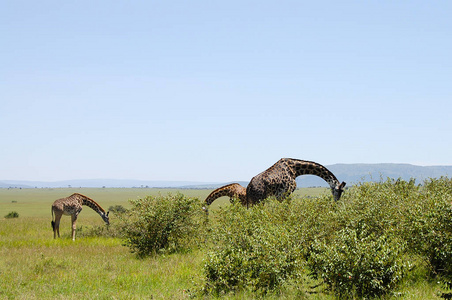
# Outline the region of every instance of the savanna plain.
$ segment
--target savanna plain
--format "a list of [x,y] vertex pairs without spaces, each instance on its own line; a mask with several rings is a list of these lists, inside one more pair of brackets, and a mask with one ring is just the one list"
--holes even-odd
[[[187,299],[191,298],[254,299],[335,299],[339,298],[438,299],[450,297],[450,275],[441,264],[452,262],[452,185],[450,179],[432,180],[429,184],[389,180],[378,183],[361,183],[348,189],[339,202],[334,202],[327,188],[298,188],[293,195],[281,203],[271,198],[260,205],[247,209],[238,204],[231,204],[226,197],[219,198],[210,207],[208,216],[201,210],[202,202],[212,190],[186,190],[131,188],[0,189],[0,299]],[[190,198],[204,220],[188,224],[197,224],[197,230],[178,231],[182,236],[169,237],[170,246],[148,251],[141,241],[137,244],[135,227],[142,226],[139,214],[141,209],[156,207],[141,200],[171,200],[178,194],[178,204]],[[83,194],[93,199],[105,209],[122,207],[130,212],[127,218],[116,212],[110,212],[110,226],[106,226],[94,211],[85,206],[77,221],[77,238],[72,242],[70,217],[63,216],[60,227],[61,238],[54,240],[51,225],[51,205],[54,200],[68,196],[75,192]],[[428,239],[434,239],[432,248],[444,248],[437,258],[424,241]],[[18,212],[18,217],[4,218],[11,212]],[[120,226],[129,226],[129,231],[122,231]],[[410,215],[422,221],[419,225]],[[444,260],[436,265],[438,259]]]
[[[40,188],[38,189],[0,189],[0,299],[180,299],[189,298],[189,290],[201,276],[204,256],[203,250],[199,249],[188,253],[176,253],[169,255],[157,255],[145,258],[139,258],[124,246],[121,237],[112,237],[84,235],[84,231],[90,232],[91,228],[105,226],[102,220],[93,210],[85,206],[79,216],[77,223],[77,238],[74,243],[71,239],[71,217],[63,216],[60,227],[61,238],[54,240],[51,225],[51,204],[57,199],[69,196],[73,193],[80,193],[93,199],[106,210],[112,206],[121,206],[127,209],[131,206],[128,200],[141,198],[151,195],[159,195],[174,194],[180,192],[189,197],[195,197],[204,200],[212,190],[192,190],[125,188],[70,188],[52,189]],[[223,197],[212,204],[211,211],[215,211],[219,206],[229,206],[229,199]],[[307,189],[296,193],[302,195],[316,195],[324,189]],[[3,218],[10,212],[18,212],[19,218]],[[110,213],[110,221],[113,225],[117,221],[115,213]]]

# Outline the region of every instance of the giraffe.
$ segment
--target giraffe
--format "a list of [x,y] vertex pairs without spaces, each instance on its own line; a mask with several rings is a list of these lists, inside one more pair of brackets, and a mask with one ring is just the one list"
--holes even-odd
[[247,206],[255,204],[270,196],[274,196],[279,200],[295,191],[296,185],[295,178],[302,175],[315,175],[320,177],[326,181],[329,185],[335,201],[339,200],[346,184],[345,182],[340,183],[334,175],[325,167],[315,162],[288,158],[282,158],[268,169],[252,178],[246,189],[246,204]]
[[[88,206],[98,213],[106,223],[109,226],[109,212],[106,213],[104,209],[98,204],[93,200],[79,193],[75,193],[70,196],[65,198],[58,199],[53,203],[51,208],[52,218],[51,224],[54,232],[54,238],[55,240],[57,233],[60,238],[59,230],[60,220],[63,215],[71,215],[72,221],[72,240],[75,241],[75,236],[76,224],[77,218],[82,209],[83,204],[84,205]],[[54,213],[55,215],[55,221],[54,218]]]
[[219,188],[215,190],[209,194],[205,201],[205,205],[203,208],[207,213],[207,206],[211,204],[212,202],[218,198],[223,196],[227,196],[230,197],[231,202],[233,198],[239,199],[242,204],[246,206],[246,188],[237,183],[232,183]]

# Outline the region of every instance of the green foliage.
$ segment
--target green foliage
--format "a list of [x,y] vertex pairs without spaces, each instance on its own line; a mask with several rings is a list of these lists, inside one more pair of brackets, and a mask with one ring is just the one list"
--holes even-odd
[[4,216],[4,218],[10,219],[11,218],[17,218],[19,217],[19,213],[15,211],[13,211]]
[[[108,228],[94,211],[86,210],[77,224],[81,234],[88,236],[73,241],[68,238],[54,240],[49,225],[49,199],[61,198],[52,191],[39,189],[14,191],[20,195],[19,202],[23,203],[35,193],[40,200],[25,209],[21,207],[19,219],[0,222],[0,298],[43,299],[66,298],[98,298],[100,286],[104,298],[122,298],[185,299],[192,296],[226,295],[225,299],[324,299],[353,297],[357,299],[380,295],[384,299],[433,299],[450,296],[440,283],[450,283],[451,223],[452,180],[444,178],[425,181],[420,187],[414,181],[390,180],[377,183],[362,183],[348,189],[339,202],[333,202],[330,194],[315,198],[294,198],[280,203],[273,200],[247,210],[239,205],[230,206],[225,196],[222,210],[212,209],[206,225],[200,202],[197,212],[193,212],[193,225],[185,221],[186,227],[199,229],[188,234],[179,249],[194,249],[168,255],[158,255],[139,260],[122,245],[125,239],[111,238],[109,232],[148,223],[137,221],[149,213],[134,206],[134,214],[112,215]],[[118,189],[106,198],[116,200],[105,205],[127,204],[118,200],[138,197],[125,189]],[[171,206],[168,201],[176,196],[155,196],[164,202],[149,204],[149,210],[164,216],[156,206]],[[11,205],[12,197],[0,197],[5,212],[17,210],[17,204]],[[65,217],[61,228],[70,236],[70,218]],[[208,191],[193,191],[194,195],[204,199]],[[207,241],[208,247],[197,247],[200,237]],[[210,230],[209,237],[204,235],[204,229]],[[165,249],[147,252],[174,251]],[[0,193],[12,193],[8,189]]]
[[223,209],[219,213],[211,234],[213,245],[207,256],[204,268],[206,283],[204,287],[204,292],[218,295],[242,289],[264,293],[274,290],[287,281],[298,276],[302,270],[303,262],[299,248],[299,241],[292,238],[293,224],[291,220],[288,202],[280,203],[275,200],[269,200],[264,205],[260,204],[248,209],[239,204],[235,204]]
[[384,295],[392,291],[403,278],[406,270],[410,263],[405,257],[406,243],[401,232],[406,214],[406,209],[413,200],[418,198],[420,187],[416,185],[414,179],[408,182],[401,180],[394,181],[389,179],[379,183],[362,183],[348,190],[339,203],[333,206],[317,220],[323,229],[324,234],[315,237],[307,256],[309,268],[315,278],[323,279],[329,289],[341,298],[354,297],[374,297]]
[[[447,288],[452,288],[452,180],[445,178],[427,180],[421,185],[416,185],[415,181],[393,180],[377,183],[362,183],[349,190],[337,205],[323,215],[328,217],[316,219],[323,229],[323,234],[317,235],[315,243],[312,243],[312,252],[308,252],[308,262],[313,275],[324,279],[331,291],[342,297],[346,294],[367,297],[383,295],[391,292],[406,274],[407,266],[411,266],[418,256],[424,259],[430,267],[432,276],[438,275]],[[337,276],[338,273],[351,277],[349,281]]]
[[202,203],[199,199],[186,197],[182,194],[178,193],[174,195],[170,194],[166,196],[148,196],[144,198],[130,201],[133,207],[125,214],[121,215],[124,225],[123,229],[124,231],[125,245],[129,247],[132,252],[136,253],[141,257],[153,254],[159,252],[165,252],[169,253],[182,250],[188,250],[204,239],[204,226],[206,216],[202,209]]
[[321,279],[342,299],[349,298],[354,298],[355,294],[359,297],[372,297],[381,296],[394,288],[403,275],[403,270],[405,266],[401,256],[403,249],[398,242],[383,235],[379,236],[374,233],[370,233],[368,229],[364,225],[364,228],[346,228],[339,231],[331,243],[321,242],[317,242],[312,245],[312,253],[308,262],[308,265],[311,270],[314,277]]
[[[417,185],[414,180],[389,180],[377,183],[361,183],[348,190],[338,202],[332,201],[330,195],[314,198],[297,198],[280,203],[269,199],[263,204],[247,209],[239,205],[235,205],[217,212],[212,233],[213,246],[208,254],[204,269],[206,277],[205,293],[220,294],[244,289],[248,290],[268,292],[277,289],[289,279],[303,285],[301,275],[308,270],[313,279],[322,280],[325,288],[341,298],[352,297],[379,297],[391,293],[404,278],[415,260],[409,256],[415,244],[407,234],[407,230],[418,231],[416,227],[412,227],[413,215],[412,209],[428,194],[438,195],[445,191],[438,186],[448,186],[440,181],[425,186]],[[450,198],[451,190],[449,189],[434,220],[431,208],[423,207],[419,209],[430,218],[426,223],[437,226],[441,224],[442,237],[433,249],[439,249],[439,243],[443,244],[441,255],[446,252],[452,238],[444,233],[452,220],[450,216]],[[447,267],[442,262],[441,267],[442,273],[446,274]],[[425,242],[431,240],[424,237],[419,239]],[[447,256],[443,261],[451,262]],[[425,231],[432,233],[429,228]]]
[[452,188],[452,179],[448,179],[444,177],[437,180],[432,180],[426,181],[421,197],[409,208],[406,221],[405,234],[407,240],[410,246],[411,252],[422,255],[429,264],[430,270],[433,276],[439,275],[446,287],[452,288]]

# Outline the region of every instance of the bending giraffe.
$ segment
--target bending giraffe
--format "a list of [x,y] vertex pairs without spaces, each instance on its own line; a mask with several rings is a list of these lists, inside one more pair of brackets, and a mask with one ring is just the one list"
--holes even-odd
[[246,188],[237,183],[233,183],[219,188],[215,190],[209,194],[205,201],[205,205],[203,208],[207,213],[207,206],[208,206],[214,201],[218,198],[223,197],[221,196],[226,196],[230,197],[231,202],[233,198],[239,199],[242,204],[246,206]]
[[239,198],[242,204],[247,206],[255,204],[268,197],[274,196],[279,200],[286,196],[290,195],[296,188],[296,177],[303,175],[315,175],[324,179],[330,186],[335,201],[339,200],[344,190],[345,182],[340,183],[334,175],[326,167],[314,162],[288,158],[282,158],[272,166],[265,171],[252,178],[246,189],[237,183],[225,186],[213,191],[205,200],[205,204],[210,205],[216,199],[222,196],[226,196]]
[[296,183],[295,178],[302,175],[315,175],[320,177],[326,181],[329,185],[335,201],[339,200],[346,184],[345,182],[340,183],[331,171],[329,171],[326,167],[314,162],[288,158],[282,158],[272,166],[263,172],[253,177],[247,187],[246,194],[247,206],[255,204],[270,196],[274,196],[280,200],[284,197],[290,195],[296,188]]
[[77,218],[82,209],[82,206],[85,205],[90,207],[100,215],[107,225],[109,225],[109,212],[106,213],[104,209],[98,204],[93,200],[79,193],[75,193],[68,197],[59,199],[55,201],[52,205],[51,209],[52,215],[52,219],[51,223],[54,233],[54,239],[58,233],[58,237],[60,237],[59,229],[60,221],[62,215],[71,215],[72,221],[72,240],[76,241],[75,240],[76,223]]

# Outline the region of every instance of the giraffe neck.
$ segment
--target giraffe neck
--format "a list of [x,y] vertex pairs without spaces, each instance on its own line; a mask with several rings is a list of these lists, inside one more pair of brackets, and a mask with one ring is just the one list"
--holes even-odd
[[86,196],[79,194],[75,194],[73,195],[77,195],[81,202],[81,204],[89,207],[99,214],[106,223],[109,224],[108,213],[106,213],[104,209],[97,203],[92,199]]
[[98,213],[98,214],[105,213],[105,210],[93,200],[88,198],[84,198],[82,204],[89,207]]
[[215,190],[206,198],[205,203],[206,205],[210,205],[213,201],[220,197],[225,196],[227,196],[231,198],[234,197],[238,197],[241,201],[245,201],[245,197],[246,189],[239,184],[235,183],[233,183],[219,188]]
[[329,185],[331,189],[333,189],[340,184],[338,180],[332,172],[331,172],[324,166],[314,162],[294,159],[287,159],[287,164],[291,170],[294,179],[299,176],[304,175],[313,175],[318,176],[325,180]]

